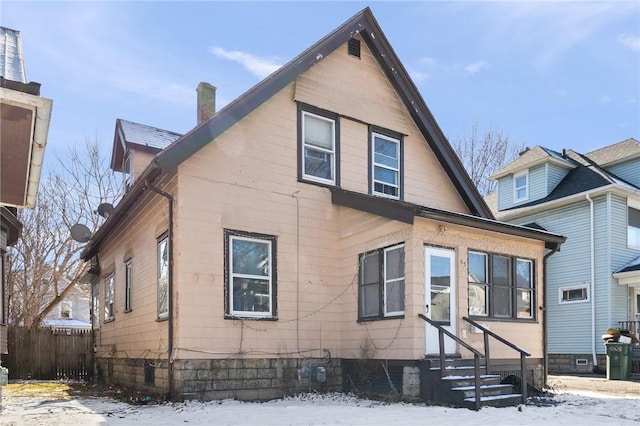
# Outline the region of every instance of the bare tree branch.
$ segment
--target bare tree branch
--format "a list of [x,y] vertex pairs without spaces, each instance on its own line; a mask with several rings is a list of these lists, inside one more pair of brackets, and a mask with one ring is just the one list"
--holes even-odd
[[510,141],[508,136],[504,136],[502,132],[491,129],[487,130],[483,135],[479,135],[477,123],[474,123],[469,137],[463,136],[452,143],[453,147],[463,164],[471,179],[476,186],[481,195],[484,197],[492,193],[496,190],[496,182],[488,179],[489,177],[497,172],[518,156],[525,148],[523,144],[516,144]]
[[63,157],[59,158],[57,166],[41,182],[37,202],[34,210],[20,210],[20,218],[23,223],[22,237],[10,251],[7,264],[7,274],[9,307],[8,312],[10,322],[32,327],[38,326],[53,309],[80,283],[84,270],[84,263],[78,258],[83,246],[71,238],[70,227],[77,223],[87,226],[92,233],[96,231],[103,220],[96,212],[97,207],[104,202],[113,202],[121,195],[122,183],[109,168],[108,156],[102,154],[98,141],[87,140],[81,149],[73,148]]

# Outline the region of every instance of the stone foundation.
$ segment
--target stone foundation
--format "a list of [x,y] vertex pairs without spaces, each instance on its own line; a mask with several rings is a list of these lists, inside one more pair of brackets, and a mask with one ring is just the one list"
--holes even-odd
[[[335,360],[307,358],[293,359],[220,359],[198,360],[176,360],[173,365],[174,389],[173,400],[207,400],[234,399],[252,401],[268,400],[291,394],[314,391],[325,392],[342,391],[342,373],[341,360]],[[101,382],[112,383],[147,392],[151,395],[168,395],[169,391],[167,360],[137,360],[117,358],[96,358],[97,377]]]
[[597,354],[597,371],[594,370],[593,358],[592,354],[549,354],[548,359],[548,374],[575,374],[600,372],[604,373],[606,370],[606,354]]

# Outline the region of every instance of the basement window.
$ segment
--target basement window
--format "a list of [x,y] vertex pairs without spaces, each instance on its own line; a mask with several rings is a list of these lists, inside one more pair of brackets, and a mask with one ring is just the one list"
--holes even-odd
[[566,304],[582,302],[589,302],[589,296],[588,287],[586,284],[584,285],[568,287],[563,287],[559,288],[559,304]]

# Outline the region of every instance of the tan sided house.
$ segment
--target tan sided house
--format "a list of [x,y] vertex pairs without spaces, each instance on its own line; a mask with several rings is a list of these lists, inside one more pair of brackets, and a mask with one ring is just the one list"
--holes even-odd
[[[496,221],[485,205],[368,7],[183,136],[118,119],[111,167],[126,174],[128,191],[81,253],[84,260],[93,264],[97,370],[105,380],[169,394],[173,399],[266,399],[311,389],[386,393],[409,399],[453,400],[439,369],[430,370],[442,356],[473,364],[475,350],[485,364],[484,329],[500,336],[520,351],[490,336],[490,369],[504,375],[520,371],[521,359],[526,359],[526,379],[540,385],[544,378],[543,288],[545,258],[557,251],[565,238],[545,231]],[[213,98],[212,85],[200,85],[200,99]]]

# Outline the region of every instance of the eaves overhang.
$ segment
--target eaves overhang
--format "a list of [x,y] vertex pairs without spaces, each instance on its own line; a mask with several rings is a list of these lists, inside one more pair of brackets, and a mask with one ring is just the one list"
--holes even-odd
[[148,166],[139,178],[135,180],[132,186],[125,194],[112,211],[107,219],[92,236],[79,255],[82,260],[87,261],[98,253],[99,245],[103,240],[122,220],[126,214],[140,198],[147,188],[147,182],[157,177],[160,171],[156,167]]
[[512,208],[508,210],[500,211],[495,214],[496,218],[501,221],[507,221],[518,218],[523,216],[527,216],[552,209],[561,207],[585,200],[587,195],[591,198],[600,196],[610,192],[626,196],[640,197],[640,190],[635,189],[627,186],[623,186],[616,184],[611,184],[574,194],[569,196],[520,208]]
[[514,169],[506,168],[505,171],[500,171],[488,177],[488,179],[494,181],[506,176],[517,173],[521,171],[529,169],[534,168],[543,164],[548,163],[554,164],[566,169],[571,169],[576,167],[576,164],[569,160],[557,158],[553,156],[547,156],[549,157],[540,158],[529,163],[524,164],[518,168]]
[[[24,84],[2,79],[0,86],[0,111],[2,124],[0,128],[0,150],[2,154],[0,172],[0,204],[21,208],[33,208],[36,203],[48,134],[52,108],[52,100],[34,94],[33,88],[35,83]],[[39,84],[37,84],[38,89],[35,93],[39,93]]]
[[617,279],[619,285],[627,285],[633,287],[640,287],[640,270],[634,270],[636,271],[631,271],[615,273],[613,275],[614,278]]
[[564,236],[539,229],[532,228],[466,214],[438,209],[395,200],[388,199],[337,188],[330,188],[332,196],[332,203],[403,222],[409,224],[413,224],[416,217],[479,229],[514,236],[543,241],[547,249],[556,250],[567,240]]

